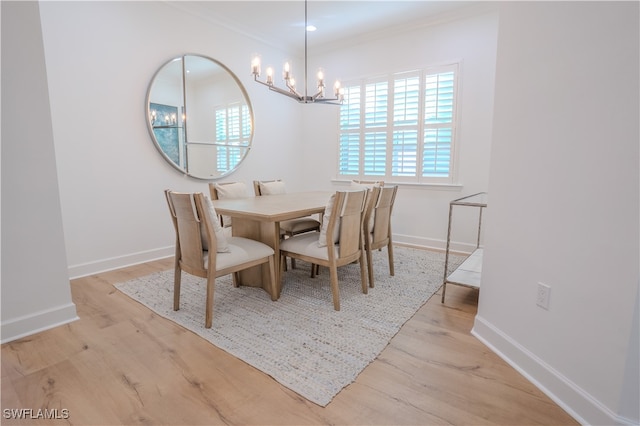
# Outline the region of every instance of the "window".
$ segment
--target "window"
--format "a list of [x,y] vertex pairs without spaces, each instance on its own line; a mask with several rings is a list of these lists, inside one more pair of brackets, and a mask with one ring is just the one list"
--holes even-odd
[[340,127],[338,176],[350,178],[371,178],[422,183],[453,183],[456,115],[455,108],[458,68],[456,64],[427,70],[400,73],[381,78],[365,80],[357,84],[345,85],[344,100],[340,110]]
[[248,105],[239,103],[217,108],[215,112],[216,122],[217,170],[230,170],[237,166],[242,158],[244,150],[237,148],[248,146],[251,133],[251,119],[249,113]]

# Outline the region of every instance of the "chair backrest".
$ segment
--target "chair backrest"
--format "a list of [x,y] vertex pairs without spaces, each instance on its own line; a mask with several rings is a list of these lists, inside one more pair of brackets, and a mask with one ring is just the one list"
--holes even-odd
[[[209,190],[211,199],[213,200],[217,200],[223,198],[225,197],[220,195],[217,188],[222,187],[226,185],[233,185],[239,187],[237,188],[241,188],[240,184],[241,185],[245,185],[241,182],[226,182],[216,183],[210,182],[208,186],[209,186]],[[243,194],[243,196],[249,196],[249,194]]]
[[[204,197],[202,193],[180,193],[166,190],[165,193],[174,226],[176,233],[176,256],[180,262],[182,268],[189,273],[201,276],[206,273],[206,269],[203,242],[203,238],[207,239],[208,247],[216,247],[216,239],[213,226],[204,212]],[[211,251],[214,255],[216,250]]]
[[374,187],[366,210],[363,223],[367,224],[371,223],[372,229],[367,230],[372,234],[372,245],[376,246],[376,243],[382,243],[387,242],[390,236],[390,230],[391,216],[398,186],[389,186],[387,187]]
[[[217,200],[227,198],[234,198],[249,197],[246,186],[243,182],[223,182],[221,183],[209,183],[209,189],[211,200]],[[232,217],[225,215],[219,215],[220,223],[222,227],[228,227],[232,226]],[[226,192],[226,188],[230,188],[230,190]]]
[[356,179],[352,180],[352,184],[364,185],[370,188],[370,189],[375,186],[384,186],[384,181],[363,180],[355,180]]
[[268,181],[264,181],[254,180],[253,182],[254,192],[256,196],[282,194],[286,193],[284,182],[279,179]]
[[[351,256],[359,252],[362,248],[362,235],[361,231],[368,190],[355,191],[337,191],[329,220],[327,231],[327,235],[334,235],[334,228],[339,225],[339,257],[343,258]],[[330,251],[334,246],[333,239],[329,237],[327,240]]]

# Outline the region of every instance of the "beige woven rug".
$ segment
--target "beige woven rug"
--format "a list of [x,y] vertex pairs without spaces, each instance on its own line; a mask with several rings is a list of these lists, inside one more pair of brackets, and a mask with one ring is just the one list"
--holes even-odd
[[354,264],[339,268],[339,278],[341,293],[341,312],[333,309],[328,270],[324,269],[318,277],[311,279],[309,265],[303,262],[297,262],[297,269],[285,272],[282,292],[279,301],[271,301],[265,290],[247,287],[233,288],[230,276],[219,278],[216,282],[213,325],[211,329],[204,328],[204,306],[205,280],[184,273],[182,283],[181,310],[172,311],[173,269],[115,285],[119,290],[163,316],[185,327],[222,349],[269,375],[283,385],[320,406],[326,406],[341,389],[353,382],[361,371],[376,358],[402,326],[440,287],[443,279],[444,254],[396,246],[395,251],[395,277],[388,276],[387,250],[374,252],[375,287],[366,295],[361,292],[359,266]]

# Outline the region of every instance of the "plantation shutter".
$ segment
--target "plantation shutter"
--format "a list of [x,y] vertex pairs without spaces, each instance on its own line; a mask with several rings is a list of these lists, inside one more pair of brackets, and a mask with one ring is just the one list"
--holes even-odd
[[454,110],[455,72],[449,72],[427,75],[425,81],[425,104],[422,176],[448,176],[451,168],[451,157]]
[[365,130],[364,134],[363,165],[363,174],[370,176],[384,176],[386,171],[387,143],[387,135],[386,128],[388,120],[388,81],[381,81],[365,85],[365,101],[364,122]]
[[371,177],[387,179],[398,182],[437,183],[452,183],[455,178],[453,171],[455,166],[454,161],[456,114],[455,101],[457,96],[458,63],[422,70],[418,70],[369,79],[345,88],[345,98],[340,110],[340,126],[338,172],[339,176],[364,178]]
[[393,117],[393,129],[391,175],[394,176],[416,176],[417,171],[418,151],[418,133],[420,98],[420,76],[417,74],[400,77],[394,80]]
[[358,175],[360,163],[360,133],[361,111],[361,91],[359,86],[345,87],[344,97],[344,101],[340,109],[340,130],[339,153],[339,161],[338,170],[341,175]]
[[216,136],[216,142],[225,142],[227,133],[227,128],[226,109],[222,108],[218,108],[215,112],[216,128],[215,126]]

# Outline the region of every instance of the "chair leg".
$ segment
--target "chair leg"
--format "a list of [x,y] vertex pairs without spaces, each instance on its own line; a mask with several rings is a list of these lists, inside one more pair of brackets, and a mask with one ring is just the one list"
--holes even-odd
[[313,278],[320,274],[320,265],[316,264],[311,264],[311,270],[310,277]]
[[[368,289],[369,287],[373,288],[374,284],[373,277],[373,273],[372,262],[370,258],[370,252],[362,249],[360,261],[361,277],[362,290],[364,294],[368,294]],[[367,283],[367,273],[365,270],[365,262],[368,273],[368,286]],[[365,257],[365,251],[367,252]]]
[[368,248],[364,251],[366,251],[366,255],[368,270],[369,287],[374,288],[374,275],[372,258],[372,254],[371,249]]
[[281,289],[283,281],[284,273],[286,270],[286,256],[285,256],[281,254],[279,257],[277,266],[279,269],[279,273],[280,281],[276,284],[278,289]]
[[393,276],[394,276],[394,265],[393,246],[391,242],[388,245],[388,251],[389,267],[390,275]]
[[276,301],[279,295],[278,290],[279,285],[276,283],[275,264],[274,255],[269,257],[269,261],[270,283],[271,281],[270,289],[271,297],[272,301]]
[[179,310],[180,299],[181,283],[181,271],[180,267],[176,263],[174,274],[174,295],[173,308],[175,312]]
[[333,300],[335,310],[338,311],[340,310],[340,294],[339,290],[338,281],[337,267],[334,265],[330,267],[330,278]]
[[215,286],[215,276],[210,272],[207,278],[206,300],[205,311],[205,328],[211,328],[212,326],[213,309],[213,305]]

